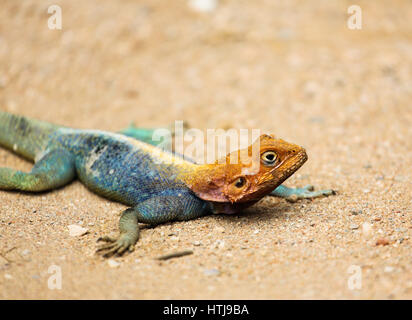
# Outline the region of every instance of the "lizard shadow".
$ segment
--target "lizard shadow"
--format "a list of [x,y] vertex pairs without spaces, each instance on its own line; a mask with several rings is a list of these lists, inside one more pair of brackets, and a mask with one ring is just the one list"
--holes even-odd
[[[220,221],[224,224],[233,225],[237,224],[241,220],[247,224],[255,224],[269,222],[275,220],[283,220],[290,219],[291,215],[285,213],[290,212],[294,212],[293,217],[298,216],[299,214],[296,209],[296,203],[291,204],[285,201],[281,201],[272,206],[260,202],[238,213],[234,214],[218,214],[214,215],[212,214],[199,218],[200,220],[205,219],[212,219],[215,221]],[[159,225],[154,225],[139,223],[139,227],[142,229],[154,229]],[[171,221],[160,224],[163,225],[172,225],[179,221]]]
[[297,203],[289,203],[283,200],[282,200],[274,204],[269,205],[267,202],[263,203],[260,201],[256,204],[251,207],[244,210],[236,214],[227,215],[223,214],[217,215],[222,218],[222,222],[229,224],[233,224],[238,223],[241,218],[243,223],[244,222],[248,224],[253,224],[269,222],[276,220],[284,220],[289,219],[292,217],[297,217],[301,214],[297,209]]
[[[212,214],[199,218],[201,220],[206,218],[220,221],[224,224],[235,225],[241,220],[247,224],[255,224],[269,222],[276,220],[285,220],[299,216],[301,214],[297,210],[297,203],[289,203],[283,200],[271,205],[260,201],[256,204],[236,214],[218,214],[214,215]],[[159,225],[153,225],[141,223],[139,225],[141,229],[152,229],[157,227]],[[162,223],[162,225],[171,225],[179,221],[170,221],[168,222]]]

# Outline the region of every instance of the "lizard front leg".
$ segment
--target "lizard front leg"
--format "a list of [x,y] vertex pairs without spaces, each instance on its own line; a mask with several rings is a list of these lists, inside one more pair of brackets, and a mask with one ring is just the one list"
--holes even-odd
[[315,191],[313,185],[308,185],[302,188],[290,188],[283,185],[279,185],[276,189],[272,191],[269,195],[284,198],[290,202],[294,202],[300,199],[310,199],[318,197],[327,196],[336,194],[335,190],[330,189],[322,190]]
[[103,241],[109,243],[99,247],[96,252],[106,258],[115,255],[119,256],[128,251],[133,251],[135,245],[139,238],[139,227],[138,223],[145,223],[151,225],[155,225],[176,220],[187,220],[196,218],[206,214],[208,207],[207,203],[189,194],[185,194],[176,192],[176,195],[159,196],[155,196],[143,202],[132,208],[127,209],[123,212],[119,221],[119,228],[120,234],[118,238],[104,237],[98,239],[98,241]]
[[121,255],[128,250],[133,251],[135,243],[138,241],[140,232],[138,224],[138,218],[140,214],[136,206],[135,208],[130,208],[122,212],[122,214],[119,220],[119,228],[120,234],[118,238],[112,238],[108,236],[101,237],[97,241],[102,241],[109,243],[98,248],[96,252],[101,254],[105,257],[109,257],[115,254]]

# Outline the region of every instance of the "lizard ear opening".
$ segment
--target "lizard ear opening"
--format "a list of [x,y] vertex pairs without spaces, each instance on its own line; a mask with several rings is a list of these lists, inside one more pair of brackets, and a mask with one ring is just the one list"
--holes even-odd
[[203,183],[191,186],[192,191],[194,192],[196,196],[203,200],[207,201],[220,202],[227,202],[229,201],[227,197],[225,195],[223,191],[224,187],[224,180],[222,179],[220,180],[212,179],[207,182],[208,183]]

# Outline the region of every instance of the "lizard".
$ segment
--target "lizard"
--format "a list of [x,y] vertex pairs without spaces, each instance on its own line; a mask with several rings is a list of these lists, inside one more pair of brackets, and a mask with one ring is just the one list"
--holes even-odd
[[259,145],[259,168],[258,173],[247,175],[242,172],[255,163],[229,163],[234,152],[227,154],[225,163],[198,164],[168,152],[164,152],[151,144],[139,140],[141,132],[148,130],[136,128],[123,134],[97,130],[75,129],[0,111],[0,145],[33,162],[33,168],[29,173],[11,168],[0,167],[0,190],[18,190],[28,192],[39,192],[51,190],[64,186],[77,177],[89,190],[108,199],[122,203],[129,207],[121,213],[119,221],[119,236],[114,238],[106,236],[99,238],[104,244],[98,247],[97,252],[105,257],[120,255],[132,250],[139,238],[139,223],[154,225],[177,220],[190,220],[210,214],[231,214],[236,213],[252,205],[268,194],[287,198],[293,194],[303,198],[308,198],[334,194],[333,190],[312,191],[312,187],[296,188],[287,188],[281,184],[307,161],[307,155],[305,149],[299,146],[276,138],[272,135],[261,135],[253,144],[237,153],[238,160],[250,154],[255,143]]

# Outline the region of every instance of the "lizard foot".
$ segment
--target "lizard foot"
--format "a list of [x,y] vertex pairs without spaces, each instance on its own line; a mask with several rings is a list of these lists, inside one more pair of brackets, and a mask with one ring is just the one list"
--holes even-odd
[[135,241],[129,237],[125,234],[119,236],[119,238],[114,238],[106,236],[100,238],[96,241],[98,242],[102,241],[108,243],[99,247],[96,251],[96,253],[101,255],[106,258],[110,257],[114,255],[121,256],[127,251],[132,252],[134,248]]
[[302,188],[297,188],[292,191],[294,192],[285,198],[289,202],[295,202],[300,199],[310,199],[324,196],[335,195],[336,191],[329,189],[315,191],[315,189],[313,185],[308,185]]

